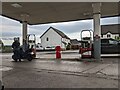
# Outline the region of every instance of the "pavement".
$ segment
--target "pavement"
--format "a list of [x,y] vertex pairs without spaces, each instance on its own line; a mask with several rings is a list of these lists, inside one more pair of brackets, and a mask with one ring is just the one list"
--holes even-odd
[[[65,61],[63,57],[63,59],[55,59],[54,55],[54,51],[53,53],[49,52],[41,52],[37,53],[37,57],[41,57],[30,62],[24,59],[22,62],[14,62],[11,57],[13,55],[10,53],[6,54],[2,54],[2,66],[0,67],[0,71],[2,71],[2,79],[4,84],[6,88],[118,88],[118,79],[119,81],[118,74],[118,62],[119,58],[103,58],[103,60],[99,62],[95,62],[77,61],[73,59],[77,56],[81,57],[79,56],[81,55],[77,54],[76,53],[76,51],[72,52],[63,52],[64,56],[66,56]],[[66,58],[69,56],[69,58],[73,57],[74,58],[70,60]],[[52,57],[47,57],[47,56],[51,56]],[[77,55],[75,56],[74,56],[75,54]]]
[[[80,59],[81,55],[77,52],[79,52],[79,50],[68,50],[66,51],[61,51],[61,59],[65,59],[63,60],[68,59],[66,60],[70,59],[68,60],[75,59]],[[54,51],[48,51],[44,52],[38,52],[37,54],[37,58],[44,59],[56,59],[56,52]]]
[[[77,60],[81,59],[81,54],[79,54],[79,50],[68,50],[66,51],[61,51],[61,59],[66,60]],[[54,51],[45,51],[43,52],[42,50],[41,52],[37,52],[37,58],[44,59],[56,59],[56,52]],[[118,57],[116,58],[120,57],[120,54],[101,54],[101,57],[106,58],[115,58]]]

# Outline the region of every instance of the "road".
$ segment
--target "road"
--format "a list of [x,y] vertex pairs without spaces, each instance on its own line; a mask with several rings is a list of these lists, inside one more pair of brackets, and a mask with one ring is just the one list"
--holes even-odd
[[[5,88],[118,88],[118,77],[117,79],[118,73],[118,66],[117,62],[104,62],[100,63],[94,62],[85,62],[73,61],[55,60],[47,59],[49,60],[43,59],[36,59],[31,62],[25,60],[21,62],[14,62],[11,57],[12,54],[10,53],[6,54],[3,54],[2,57],[2,69],[1,68],[2,72],[2,78]],[[117,57],[116,60],[114,61],[117,61]]]

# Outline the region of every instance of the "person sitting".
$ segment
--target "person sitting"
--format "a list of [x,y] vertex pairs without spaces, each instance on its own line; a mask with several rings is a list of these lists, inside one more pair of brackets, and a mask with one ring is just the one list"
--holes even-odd
[[20,47],[20,43],[18,39],[19,38],[14,38],[14,42],[12,44],[13,52],[15,56],[16,54],[16,56],[19,60],[20,61],[21,61],[20,56],[20,51],[19,53]]

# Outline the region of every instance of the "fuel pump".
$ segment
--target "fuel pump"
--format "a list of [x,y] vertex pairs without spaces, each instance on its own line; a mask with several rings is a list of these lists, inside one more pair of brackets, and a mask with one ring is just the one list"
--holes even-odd
[[[93,33],[92,30],[83,30],[81,31],[81,46],[79,52],[81,54],[81,58],[93,58]],[[89,34],[89,35],[86,35]],[[85,33],[85,32],[87,32]],[[86,33],[88,33],[86,34]]]
[[28,34],[27,37],[27,42],[29,46],[30,49],[32,49],[32,54],[34,59],[36,56],[36,38],[35,34]]

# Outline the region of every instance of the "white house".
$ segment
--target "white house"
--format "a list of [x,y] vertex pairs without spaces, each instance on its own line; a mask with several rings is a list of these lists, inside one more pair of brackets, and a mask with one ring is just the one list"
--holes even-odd
[[49,29],[42,34],[40,38],[41,38],[41,44],[44,48],[47,47],[52,47],[61,46],[62,49],[66,49],[66,47],[68,44],[69,42],[70,44],[70,38],[62,32],[59,30],[52,27],[49,28]]
[[120,31],[119,30],[120,24],[115,24],[111,25],[102,25],[101,32],[101,38],[108,38],[119,39],[120,37]]

